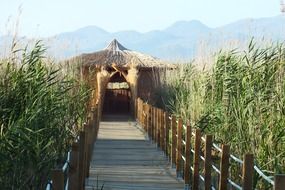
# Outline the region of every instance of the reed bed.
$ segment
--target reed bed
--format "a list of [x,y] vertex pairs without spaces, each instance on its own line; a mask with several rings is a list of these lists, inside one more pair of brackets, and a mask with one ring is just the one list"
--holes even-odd
[[0,189],[44,189],[50,174],[50,170],[62,164],[70,146],[70,144],[76,136],[81,121],[83,121],[86,115],[90,92],[89,88],[80,79],[76,67],[69,67],[51,62],[45,56],[45,48],[38,41],[33,48],[28,48],[21,50],[12,51],[9,57],[0,60],[0,164]]
[[[270,176],[276,173],[285,173],[285,82],[285,48],[283,44],[272,44],[267,47],[258,47],[253,40],[249,44],[247,50],[243,51],[234,50],[230,51],[220,51],[216,56],[215,62],[211,69],[204,70],[192,63],[179,65],[177,69],[173,70],[166,70],[160,79],[162,87],[156,92],[160,100],[160,106],[165,108],[172,113],[181,117],[185,120],[190,120],[192,126],[199,128],[205,133],[214,135],[217,143],[225,143],[230,144],[232,152],[241,158],[244,153],[253,153],[256,159],[256,164]],[[264,189],[269,188],[256,176],[255,183],[255,187]]]

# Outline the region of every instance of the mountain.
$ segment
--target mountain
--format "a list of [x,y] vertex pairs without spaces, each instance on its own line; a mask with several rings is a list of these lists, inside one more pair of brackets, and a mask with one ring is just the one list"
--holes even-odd
[[199,21],[197,20],[194,20],[190,21],[179,21],[175,23],[169,27],[164,30],[164,32],[178,37],[195,38],[202,36],[206,34],[211,30],[210,28]]
[[[48,46],[48,50],[50,54],[58,58],[65,58],[77,55],[83,53],[93,52],[105,48],[108,43],[115,38],[126,47],[130,49],[140,51],[164,59],[188,59],[192,58],[201,51],[206,53],[210,51],[216,51],[220,48],[226,48],[228,44],[232,43],[237,46],[248,43],[249,40],[253,37],[258,40],[277,41],[284,41],[285,37],[285,17],[281,15],[273,17],[253,19],[244,19],[222,26],[214,28],[209,27],[197,20],[187,21],[179,21],[168,27],[162,30],[154,30],[149,32],[143,33],[131,30],[127,31],[121,31],[113,33],[108,32],[103,29],[96,26],[86,26],[75,31],[63,33],[47,38],[43,39],[44,43]],[[0,37],[0,49],[4,41],[9,41],[10,36]]]

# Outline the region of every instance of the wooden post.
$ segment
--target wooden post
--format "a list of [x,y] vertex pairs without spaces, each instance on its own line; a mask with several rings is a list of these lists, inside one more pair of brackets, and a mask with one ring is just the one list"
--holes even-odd
[[149,132],[148,120],[149,114],[149,110],[148,112],[149,108],[149,104],[145,104],[145,131],[147,135]]
[[81,131],[80,133],[79,142],[79,166],[78,170],[79,174],[79,189],[83,189],[84,188],[85,178],[85,171],[84,173],[85,165],[85,156],[86,158],[85,149],[86,135],[85,131]]
[[160,114],[160,110],[161,109],[157,108],[157,144],[160,149],[161,147],[161,123]]
[[243,166],[242,183],[242,189],[245,190],[251,190],[253,189],[253,185],[254,169],[254,159],[253,154],[245,154],[244,157],[243,162]]
[[152,106],[152,139],[155,144],[156,140],[155,142],[156,135],[155,120],[156,120],[155,117],[155,107]]
[[52,189],[55,190],[63,190],[64,188],[64,174],[62,170],[63,169],[53,169],[51,172],[52,185]]
[[141,123],[141,102],[139,98],[138,100],[138,118],[140,125]]
[[198,190],[199,188],[199,165],[200,155],[199,151],[200,153],[201,137],[201,131],[200,129],[196,129],[195,134],[195,139],[194,156],[194,164],[193,168],[194,166],[193,177],[193,190]]
[[189,188],[191,176],[190,162],[191,152],[191,126],[189,121],[188,121],[186,126],[185,141],[186,142],[185,149],[185,155],[184,172],[184,177],[185,187],[187,184],[188,188]]
[[172,139],[171,154],[171,161],[173,165],[175,165],[176,159],[176,152],[177,142],[177,138],[176,136],[177,132],[176,117],[172,115],[171,130],[172,128]]
[[145,112],[145,105],[142,101],[142,126],[145,132],[146,129],[145,122],[145,114],[144,116]]
[[284,190],[285,184],[285,175],[283,174],[276,174],[274,178],[274,190]]
[[164,117],[165,133],[165,153],[169,158],[169,118],[168,118],[169,116],[167,112],[164,112]]
[[140,120],[142,127],[144,127],[143,124],[143,103],[141,99],[140,100],[140,116],[141,114],[140,118],[141,122]]
[[161,141],[160,143],[162,151],[165,152],[165,133],[164,120],[164,116],[163,118],[164,114],[164,112],[161,108],[159,112],[160,118],[160,132],[161,130],[160,135],[160,141]]
[[177,132],[177,144],[176,161],[176,171],[177,177],[180,177],[181,176],[181,172],[182,168],[181,167],[182,151],[182,132],[183,122],[181,118],[178,119]]
[[137,115],[138,123],[142,124],[141,123],[140,116],[141,118],[140,109],[140,101],[138,97],[137,102]]
[[204,156],[205,154],[204,168],[205,190],[211,190],[211,175],[212,161],[211,157],[212,147],[212,135],[206,135],[205,149]]
[[152,121],[153,135],[153,142],[156,143],[156,125],[155,127],[156,123],[156,118],[155,109],[156,109],[153,105],[152,110]]
[[96,138],[96,134],[97,120],[97,113],[96,115],[97,111],[97,108],[96,107],[92,109],[93,117],[92,130],[93,128],[92,143],[92,150],[93,148],[93,143],[95,142]]
[[143,105],[143,117],[144,129],[147,133],[147,105],[145,102]]
[[98,113],[98,106],[96,106],[94,110],[94,134],[93,144],[94,146],[94,142],[98,139],[97,138],[99,127],[99,120],[98,116],[99,118]]
[[69,179],[69,190],[78,190],[79,180],[78,172],[79,156],[79,144],[77,143],[73,143],[72,146],[72,150],[70,156],[70,162]]
[[222,154],[220,166],[220,172],[221,170],[219,185],[219,190],[227,190],[228,179],[229,173],[229,161],[230,153],[230,149],[229,145],[224,145],[226,144],[222,145]]
[[154,113],[153,115],[154,111],[153,110],[153,106],[151,106],[150,111],[150,119],[151,125],[150,123],[151,127],[150,125],[151,129],[151,140],[154,141],[155,134],[154,131],[154,121],[153,123],[154,119]]
[[147,119],[147,114],[148,104],[146,103],[144,103],[144,120],[145,130],[146,134],[148,132]]
[[90,168],[90,164],[92,155],[92,143],[93,145],[92,138],[92,123],[90,123],[94,121],[90,120],[92,121],[86,126],[87,137],[86,144],[87,149],[86,154],[86,177],[89,177]]
[[149,105],[148,108],[148,121],[147,119],[148,125],[147,123],[148,127],[148,135],[151,140],[152,136],[152,132],[151,117],[151,105]]
[[138,111],[139,109],[138,108],[139,104],[138,106],[138,98],[136,98],[135,102],[136,106],[135,115],[135,119],[139,120],[138,119],[138,114],[139,116]]
[[153,107],[153,114],[154,118],[153,116],[153,121],[154,135],[154,142],[157,143],[157,108],[155,107]]

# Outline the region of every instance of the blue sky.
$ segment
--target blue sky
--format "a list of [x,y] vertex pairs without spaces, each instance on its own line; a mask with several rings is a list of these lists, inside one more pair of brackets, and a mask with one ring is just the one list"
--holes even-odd
[[[14,30],[17,20],[19,23],[17,31],[21,35],[32,37],[41,37],[53,35],[63,32],[72,31],[88,25],[95,25],[101,27],[110,32],[122,30],[136,30],[142,32],[149,31],[155,29],[162,29],[179,20],[191,20],[196,19],[211,27],[217,27],[244,18],[255,18],[275,16],[280,14],[280,0],[0,0],[0,36]],[[21,5],[21,13],[18,12]]]

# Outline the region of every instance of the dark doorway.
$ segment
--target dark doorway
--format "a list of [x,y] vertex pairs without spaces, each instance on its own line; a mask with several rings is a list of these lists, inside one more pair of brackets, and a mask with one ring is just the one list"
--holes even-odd
[[103,115],[129,115],[130,113],[130,106],[131,94],[129,86],[125,79],[120,72],[118,72],[112,76],[107,86],[106,92],[105,93],[103,111]]

